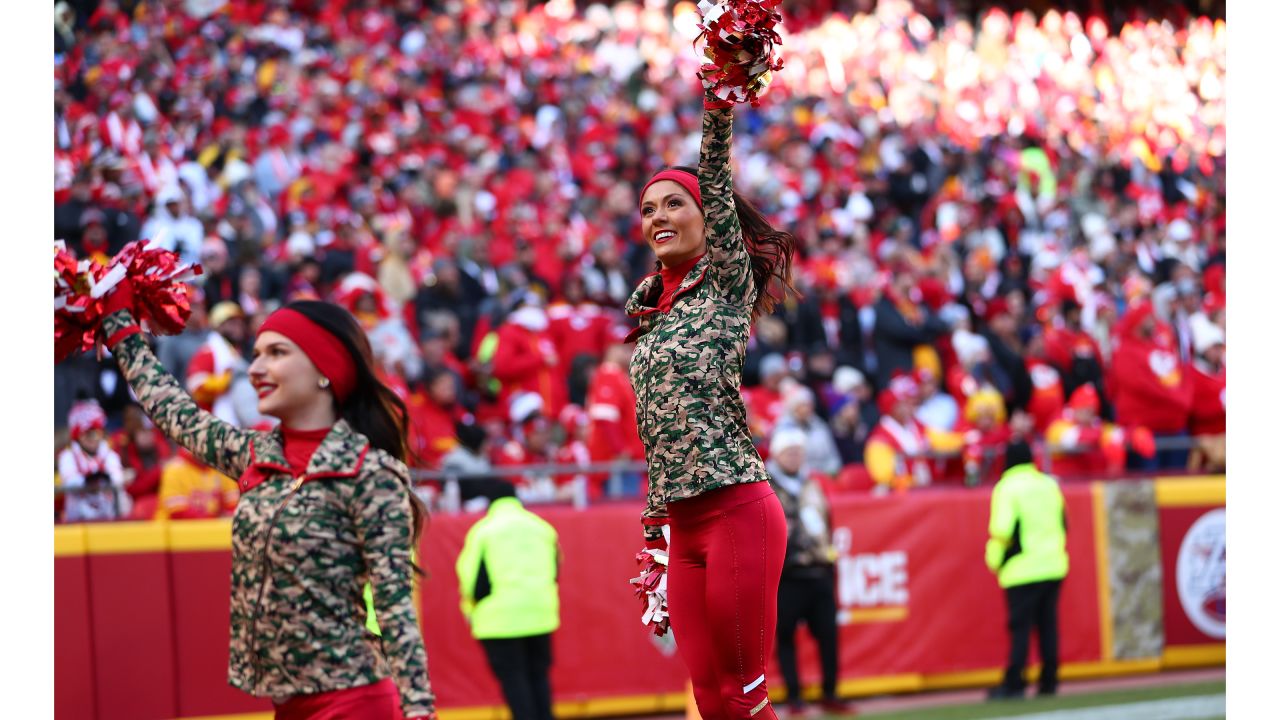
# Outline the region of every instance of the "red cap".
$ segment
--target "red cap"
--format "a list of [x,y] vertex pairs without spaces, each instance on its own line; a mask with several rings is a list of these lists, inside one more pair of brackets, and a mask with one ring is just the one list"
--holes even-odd
[[883,415],[890,415],[894,407],[900,401],[917,399],[919,394],[918,386],[914,378],[909,375],[901,374],[892,379],[886,388],[879,393],[877,401],[880,410]]
[[984,319],[989,323],[998,315],[1002,314],[1006,314],[1010,312],[1009,303],[1003,296],[997,296],[987,303],[984,315]]
[[1076,410],[1088,409],[1098,413],[1100,406],[1100,402],[1096,390],[1092,384],[1085,384],[1076,389],[1071,396],[1068,405],[1071,409]]

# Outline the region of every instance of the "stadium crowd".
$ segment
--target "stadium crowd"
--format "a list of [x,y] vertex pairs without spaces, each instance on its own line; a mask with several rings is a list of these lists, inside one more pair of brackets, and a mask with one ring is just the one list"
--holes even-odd
[[[384,378],[406,401],[419,468],[484,473],[495,467],[642,460],[627,372],[630,326],[621,305],[655,261],[638,234],[637,191],[655,169],[696,157],[700,118],[693,2],[535,3],[496,0],[299,2],[58,2],[55,23],[55,235],[80,255],[104,259],[132,240],[146,237],[205,267],[187,333],[156,339],[160,357],[205,408],[244,426],[263,426],[244,372],[248,344],[265,314],[294,298],[331,298],[365,325]],[[994,480],[993,457],[1013,433],[1035,432],[1057,475],[1099,477],[1130,471],[1225,468],[1225,22],[1199,17],[1144,19],[985,10],[974,19],[899,0],[784,4],[784,66],[759,107],[738,111],[736,187],[800,240],[797,285],[804,293],[757,324],[745,367],[744,401],[762,454],[780,428],[805,433],[807,466],[846,490]],[[123,488],[117,501],[67,500],[66,519],[218,515],[235,505],[234,486],[178,451],[139,414],[111,360],[85,354],[55,369],[60,485]],[[563,498],[573,485],[599,498],[606,475],[542,475],[540,470],[519,478],[525,498]]]

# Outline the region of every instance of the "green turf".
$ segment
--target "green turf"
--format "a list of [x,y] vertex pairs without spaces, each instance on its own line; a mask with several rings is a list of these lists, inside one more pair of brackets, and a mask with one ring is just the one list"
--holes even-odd
[[[1056,710],[1083,708],[1180,697],[1221,693],[1225,691],[1225,680],[1128,689],[1041,699],[1030,696],[1024,701],[1005,701],[915,709],[904,711],[866,713],[857,717],[882,720],[980,720]],[[838,720],[837,716],[824,716],[822,720]]]

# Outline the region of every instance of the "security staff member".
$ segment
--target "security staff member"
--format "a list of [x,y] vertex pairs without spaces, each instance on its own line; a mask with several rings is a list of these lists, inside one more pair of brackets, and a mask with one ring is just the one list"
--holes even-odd
[[492,499],[486,515],[469,530],[456,564],[463,615],[468,619],[473,636],[481,642],[492,670],[500,685],[514,720],[552,720],[552,705],[549,675],[552,660],[550,635],[559,625],[558,571],[560,556],[557,533],[552,526],[526,509],[516,497],[513,484],[491,478],[486,494]]
[[989,699],[1020,698],[1024,696],[1026,684],[1023,674],[1027,658],[1031,627],[1036,627],[1042,664],[1038,691],[1040,695],[1056,694],[1058,677],[1058,601],[1061,584],[1068,571],[1068,556],[1066,550],[1066,522],[1064,497],[1055,479],[1039,471],[1035,465],[1031,448],[1024,439],[1016,439],[1007,447],[1005,472],[993,490],[988,539],[985,556],[987,565],[995,574],[1006,595],[1011,641],[1008,663],[1002,683],[988,692]]

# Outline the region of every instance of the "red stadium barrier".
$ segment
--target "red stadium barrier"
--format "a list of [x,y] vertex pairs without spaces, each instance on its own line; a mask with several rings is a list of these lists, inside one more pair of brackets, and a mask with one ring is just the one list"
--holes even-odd
[[[56,658],[55,700],[58,718],[159,720],[270,711],[270,705],[226,686],[229,555],[229,524],[226,520],[58,527],[55,557]],[[1006,651],[1003,597],[983,561],[990,488],[941,490],[889,497],[847,496],[833,500],[833,528],[838,549],[838,597],[841,619],[841,693],[853,695],[994,683]],[[568,508],[537,509],[559,532],[565,559],[561,575],[562,627],[554,636],[553,688],[559,716],[576,717],[678,710],[684,706],[686,677],[671,638],[655,638],[643,631],[628,583],[639,536],[639,505],[602,505],[585,512]],[[1214,544],[1212,519],[1194,527],[1207,511],[1223,505],[1223,480],[1155,482],[1164,560],[1167,646],[1164,657],[1136,663],[1110,657],[1109,601],[1098,560],[1107,554],[1099,485],[1067,485],[1071,571],[1064,585],[1061,607],[1063,676],[1076,677],[1158,669],[1161,665],[1221,664],[1221,643],[1175,612],[1178,555],[1188,536],[1195,554]],[[421,591],[422,615],[433,683],[445,720],[500,718],[501,694],[459,612],[454,561],[475,515],[434,516],[421,555],[430,574]],[[800,642],[802,681],[816,684],[818,663],[813,645],[803,633]]]

